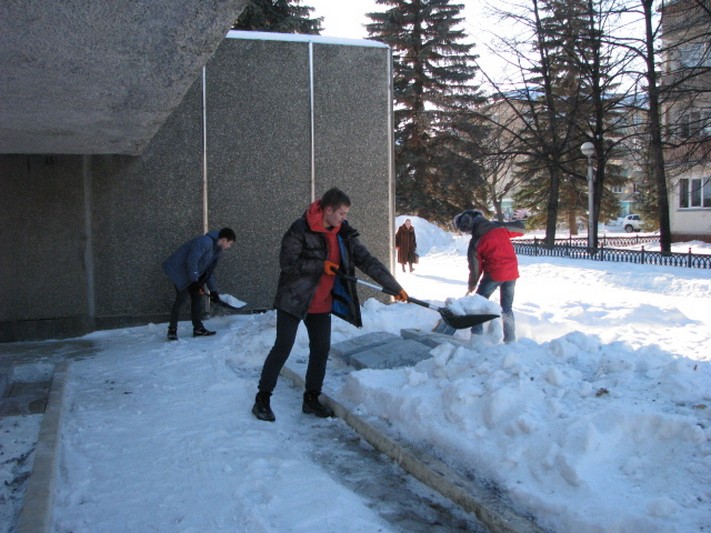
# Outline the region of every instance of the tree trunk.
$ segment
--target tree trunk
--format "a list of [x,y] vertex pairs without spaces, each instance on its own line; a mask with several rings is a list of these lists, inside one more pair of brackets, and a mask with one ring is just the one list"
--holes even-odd
[[567,212],[567,216],[569,231],[570,236],[577,236],[579,232],[578,231],[578,227],[576,217],[576,213],[574,210],[570,210]]
[[663,147],[662,128],[660,114],[660,93],[655,66],[654,33],[652,25],[654,12],[653,6],[654,0],[642,0],[645,20],[646,40],[646,76],[648,84],[650,140],[651,162],[653,178],[657,194],[659,223],[660,229],[660,248],[662,253],[671,253],[671,238],[668,194]]

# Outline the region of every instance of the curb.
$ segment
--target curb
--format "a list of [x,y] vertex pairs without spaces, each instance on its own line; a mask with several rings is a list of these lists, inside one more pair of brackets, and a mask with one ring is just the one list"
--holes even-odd
[[[499,498],[462,477],[440,461],[422,452],[415,453],[406,446],[387,436],[363,419],[329,396],[322,393],[321,397],[331,409],[364,439],[380,452],[386,454],[408,473],[443,496],[452,501],[468,512],[473,514],[493,533],[541,533],[545,531],[528,518],[517,513]],[[299,386],[304,387],[304,379],[285,365],[280,373]]]
[[17,533],[50,533],[53,500],[58,472],[59,433],[61,426],[62,410],[65,393],[65,381],[70,362],[62,360],[55,369],[48,397],[47,406],[41,422],[38,440],[35,450],[35,457],[22,508],[19,515],[16,529]]

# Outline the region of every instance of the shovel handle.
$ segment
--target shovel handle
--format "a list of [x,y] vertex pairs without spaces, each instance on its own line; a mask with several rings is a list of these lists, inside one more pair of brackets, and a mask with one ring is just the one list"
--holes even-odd
[[[392,296],[397,296],[398,292],[393,291],[384,287],[360,279],[354,276],[350,276],[342,273],[338,273],[337,275],[342,278],[371,288]],[[431,304],[415,298],[408,296],[407,302],[429,308],[434,308]]]

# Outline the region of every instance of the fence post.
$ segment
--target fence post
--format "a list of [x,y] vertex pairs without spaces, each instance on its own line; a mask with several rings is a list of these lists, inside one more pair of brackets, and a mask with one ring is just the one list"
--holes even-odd
[[688,268],[691,268],[692,266],[692,251],[691,247],[689,247],[688,254]]
[[641,264],[645,264],[645,249],[643,244],[641,247],[641,257],[640,255],[641,260]]
[[538,256],[538,240],[536,236],[534,236],[534,256]]

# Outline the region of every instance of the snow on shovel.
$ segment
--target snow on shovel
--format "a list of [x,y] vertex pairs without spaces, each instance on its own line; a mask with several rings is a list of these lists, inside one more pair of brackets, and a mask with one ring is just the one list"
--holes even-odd
[[233,296],[229,294],[219,294],[218,300],[211,300],[212,303],[216,304],[229,309],[237,310],[245,306],[247,302],[244,302]]
[[[443,321],[449,326],[456,329],[463,329],[492,320],[500,316],[497,314],[456,314],[451,309],[444,307],[437,307],[427,302],[412,297],[408,297],[408,302],[435,310],[441,315]],[[353,276],[338,273],[339,277],[380,291],[393,296],[398,294],[378,285],[362,280]]]

